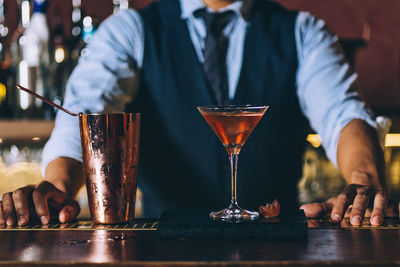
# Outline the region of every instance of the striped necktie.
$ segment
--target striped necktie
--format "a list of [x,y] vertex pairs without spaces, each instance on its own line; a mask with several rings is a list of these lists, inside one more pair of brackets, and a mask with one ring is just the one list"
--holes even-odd
[[229,39],[223,34],[223,30],[234,17],[234,11],[228,11],[221,13],[209,13],[204,9],[200,10],[196,11],[195,16],[203,19],[206,25],[207,31],[203,52],[204,61],[203,65],[204,71],[213,94],[214,94],[217,105],[229,105],[228,82],[226,66],[226,57]]

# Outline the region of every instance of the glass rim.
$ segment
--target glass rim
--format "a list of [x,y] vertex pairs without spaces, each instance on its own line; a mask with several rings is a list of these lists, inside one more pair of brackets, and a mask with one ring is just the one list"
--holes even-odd
[[240,110],[244,109],[248,110],[265,109],[269,108],[269,105],[252,105],[248,104],[250,105],[211,105],[197,106],[198,109],[205,110]]
[[114,112],[112,113],[93,113],[87,114],[81,113],[83,114],[78,114],[78,117],[84,117],[82,116],[89,117],[91,116],[96,117],[110,117],[127,116],[140,116],[140,113],[130,112]]

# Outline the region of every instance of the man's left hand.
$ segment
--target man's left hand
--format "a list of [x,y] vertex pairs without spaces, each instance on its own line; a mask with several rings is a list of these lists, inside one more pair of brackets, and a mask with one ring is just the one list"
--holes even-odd
[[[323,217],[330,214],[331,220],[336,223],[340,223],[344,217],[349,217],[351,225],[358,226],[362,224],[364,216],[369,216],[371,225],[378,226],[382,224],[384,216],[393,217],[397,217],[400,215],[399,211],[400,207],[400,201],[394,199],[390,199],[387,205],[385,200],[386,198],[385,194],[379,193],[372,193],[375,191],[368,187],[351,184],[346,187],[338,197],[331,198],[324,202],[320,203],[311,203],[303,205],[299,208],[304,210],[306,217],[311,218]],[[374,206],[371,208],[367,204],[373,202]],[[355,216],[361,216],[359,217],[353,217]]]

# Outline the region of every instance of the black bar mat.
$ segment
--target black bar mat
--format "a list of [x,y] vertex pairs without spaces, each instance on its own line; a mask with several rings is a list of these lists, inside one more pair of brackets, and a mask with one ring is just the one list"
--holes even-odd
[[299,237],[307,235],[307,220],[302,210],[296,210],[280,214],[278,217],[267,219],[262,217],[257,220],[238,223],[223,222],[212,220],[209,216],[209,211],[170,210],[164,212],[161,216],[158,225],[157,233],[159,237],[164,238],[260,238],[283,237]]

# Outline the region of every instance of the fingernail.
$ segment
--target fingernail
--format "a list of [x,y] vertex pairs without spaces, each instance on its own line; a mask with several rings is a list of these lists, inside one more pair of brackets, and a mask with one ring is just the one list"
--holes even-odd
[[60,221],[61,222],[63,223],[68,221],[69,219],[69,213],[65,212],[63,213],[61,213],[60,218],[61,216]]
[[24,215],[20,215],[18,219],[18,225],[23,225],[26,221],[26,219]]
[[361,216],[357,215],[356,215],[352,217],[351,220],[351,224],[354,225],[361,225]]
[[339,215],[335,214],[331,216],[331,219],[332,221],[337,223],[340,222],[341,218]]
[[375,216],[372,220],[372,224],[375,225],[381,225],[382,221],[380,216]]
[[42,224],[48,224],[48,218],[45,216],[41,216],[40,221],[41,219]]
[[8,226],[13,226],[14,224],[13,220],[11,218],[7,218],[6,223]]

